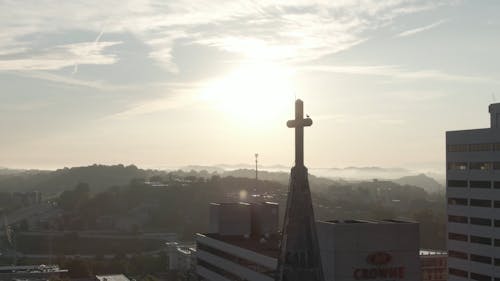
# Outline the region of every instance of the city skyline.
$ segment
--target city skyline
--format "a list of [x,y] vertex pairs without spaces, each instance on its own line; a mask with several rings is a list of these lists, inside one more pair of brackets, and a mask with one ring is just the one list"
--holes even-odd
[[445,131],[488,127],[487,106],[497,101],[500,73],[497,68],[500,58],[496,52],[500,44],[500,3],[492,1],[475,2],[471,1],[344,1],[333,3],[321,1],[253,1],[194,3],[179,1],[169,4],[146,1],[88,3],[42,1],[37,3],[1,2],[0,79],[3,89],[0,94],[1,166],[16,168],[35,168],[48,169],[95,164],[135,164],[142,167],[176,167],[194,164],[204,165],[252,163],[254,153],[258,151],[262,165],[291,165],[293,146],[285,122],[293,116],[292,104],[296,97],[304,100],[316,125],[307,131],[305,162],[308,167],[376,166],[431,170],[445,168]]

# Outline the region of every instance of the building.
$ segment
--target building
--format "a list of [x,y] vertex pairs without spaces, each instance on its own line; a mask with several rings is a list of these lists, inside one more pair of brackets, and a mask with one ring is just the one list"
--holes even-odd
[[500,281],[500,103],[489,105],[490,119],[490,128],[446,132],[447,190],[447,204],[448,220],[447,227],[448,269],[450,281],[472,280],[483,281]]
[[447,281],[448,274],[447,261],[448,256],[446,251],[426,250],[420,250],[420,258],[422,277],[422,281]]
[[273,281],[277,265],[277,260],[279,253],[278,217],[279,213],[278,204],[266,202],[258,204],[236,203],[210,204],[209,210],[210,222],[209,233],[203,234],[196,234],[197,262],[196,271],[201,280],[254,280]]
[[196,245],[192,244],[180,244],[177,242],[167,242],[166,245],[167,252],[168,262],[167,270],[171,271],[172,270],[187,271],[193,268],[196,262]]
[[57,279],[67,274],[68,270],[64,269],[60,269],[58,265],[46,265],[43,264],[39,265],[12,266],[0,266],[0,280],[42,280]]
[[125,275],[121,274],[116,274],[112,275],[96,275],[96,281],[131,281]]
[[320,221],[316,222],[325,278],[326,281],[347,281],[376,279],[381,280],[421,280],[419,256],[419,225],[415,222],[403,220],[382,220],[378,221],[356,220],[346,220],[342,221]]
[[[361,220],[347,220],[345,221],[318,221],[316,225],[325,280],[329,281],[390,280],[396,280],[421,281],[421,274],[419,256],[419,238],[418,223],[400,220],[367,221]],[[276,272],[280,250],[279,245],[281,238],[278,232],[278,221],[272,216],[278,216],[278,204],[264,203],[256,205],[256,209],[261,208],[269,210],[267,226],[276,231],[264,234],[252,232],[248,235],[245,231],[226,235],[216,232],[196,235],[197,251],[197,262],[196,271],[201,280],[219,281],[236,280],[261,281],[275,281]],[[218,208],[224,208],[233,209],[235,204],[220,204]],[[230,220],[225,220],[211,214],[211,219],[219,219],[219,221],[237,221],[234,217]],[[246,229],[238,223],[234,226],[241,230]],[[220,212],[218,214],[226,214],[231,212]],[[224,229],[230,228],[230,225],[225,225]],[[253,204],[247,204],[250,210]],[[254,215],[259,213],[253,212],[250,221]],[[242,215],[245,220],[247,215]]]

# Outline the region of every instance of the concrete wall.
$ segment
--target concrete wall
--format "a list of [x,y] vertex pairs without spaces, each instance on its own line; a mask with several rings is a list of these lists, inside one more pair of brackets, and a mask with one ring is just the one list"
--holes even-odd
[[209,233],[217,233],[221,235],[234,235],[249,236],[251,233],[251,205],[246,203],[224,204],[212,203],[209,208],[210,218]]
[[264,236],[270,234],[274,234],[278,232],[279,224],[279,205],[276,203],[266,202],[259,204],[252,204],[252,235],[260,236]]

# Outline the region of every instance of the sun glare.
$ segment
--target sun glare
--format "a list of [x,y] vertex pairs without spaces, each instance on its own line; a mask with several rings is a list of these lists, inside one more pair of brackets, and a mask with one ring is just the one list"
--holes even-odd
[[227,75],[208,84],[203,93],[203,97],[211,103],[218,109],[228,114],[231,118],[235,118],[248,124],[261,124],[284,116],[288,107],[293,100],[293,92],[291,84],[292,74],[291,70],[275,64],[267,63],[248,63],[242,65],[238,68]]

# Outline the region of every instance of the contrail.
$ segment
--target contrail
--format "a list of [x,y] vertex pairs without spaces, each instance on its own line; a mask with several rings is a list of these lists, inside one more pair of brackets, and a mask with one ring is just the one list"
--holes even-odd
[[[100,43],[99,42],[104,33],[104,28],[102,28],[100,32],[96,38],[95,37],[94,44]],[[78,65],[79,64],[75,63],[72,73],[72,75],[75,75],[78,71]]]

